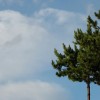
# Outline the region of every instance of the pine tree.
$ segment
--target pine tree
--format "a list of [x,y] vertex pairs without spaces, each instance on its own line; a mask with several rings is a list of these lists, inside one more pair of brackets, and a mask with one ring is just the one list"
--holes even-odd
[[95,13],[97,20],[93,20],[90,16],[88,16],[87,21],[87,28],[86,32],[84,32],[80,29],[77,29],[77,31],[74,31],[74,35],[75,41],[73,42],[74,46],[74,48],[73,48],[69,45],[67,48],[64,43],[63,46],[63,53],[58,53],[58,52],[55,48],[54,52],[57,58],[57,60],[55,61],[52,60],[52,64],[53,68],[57,70],[56,75],[59,77],[64,76],[62,77],[67,76],[70,80],[75,81],[81,82],[85,82],[87,86],[87,100],[90,100],[90,83],[94,83],[100,85],[100,27],[99,27],[97,22],[100,18],[100,11],[97,13]]

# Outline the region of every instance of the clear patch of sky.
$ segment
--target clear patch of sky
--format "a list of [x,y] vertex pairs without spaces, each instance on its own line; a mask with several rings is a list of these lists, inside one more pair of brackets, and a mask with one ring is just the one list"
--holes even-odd
[[99,0],[95,1],[96,0],[38,0],[37,2],[33,2],[33,0],[24,0],[24,1],[22,0],[22,3],[18,3],[14,2],[16,3],[13,2],[12,4],[3,2],[0,2],[0,10],[8,10],[6,9],[15,10],[25,14],[29,16],[30,15],[31,15],[36,11],[41,10],[39,9],[50,7],[50,8],[54,8],[62,10],[70,11],[73,12],[86,13],[88,6],[92,4],[96,10],[99,10],[100,2]]
[[0,2],[0,10],[11,10],[18,11],[24,14],[29,15],[36,9],[36,7],[32,0],[25,0],[20,3],[16,2],[8,3],[4,2]]
[[75,12],[81,12],[85,13],[87,9],[88,5],[93,4],[95,8],[99,9],[100,1],[98,0],[97,1],[93,0],[62,0],[64,1],[60,0],[55,0],[53,4],[52,3],[53,7],[55,7],[61,9],[70,11]]

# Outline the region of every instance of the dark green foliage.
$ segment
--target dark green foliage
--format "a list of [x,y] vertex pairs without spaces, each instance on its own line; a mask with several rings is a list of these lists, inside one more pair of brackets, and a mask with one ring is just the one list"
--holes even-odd
[[98,13],[95,12],[95,16],[99,19],[100,19],[100,9]]
[[87,21],[87,28],[86,32],[84,32],[80,29],[76,29],[78,30],[74,32],[74,36],[75,40],[73,43],[74,43],[74,48],[73,48],[69,45],[67,48],[64,43],[63,46],[63,53],[58,53],[58,52],[55,48],[54,52],[57,58],[57,60],[52,62],[53,67],[57,70],[56,75],[60,77],[63,76],[67,76],[70,80],[74,81],[78,81],[80,82],[84,81],[85,83],[90,84],[92,82],[98,84],[100,84],[100,28],[98,24],[100,17],[100,11],[97,13],[95,13],[97,20],[94,21],[90,16],[88,16]]

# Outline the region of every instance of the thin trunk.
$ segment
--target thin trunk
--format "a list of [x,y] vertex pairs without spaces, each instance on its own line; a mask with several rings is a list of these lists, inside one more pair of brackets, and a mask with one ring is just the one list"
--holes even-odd
[[87,83],[87,100],[90,100],[90,83]]

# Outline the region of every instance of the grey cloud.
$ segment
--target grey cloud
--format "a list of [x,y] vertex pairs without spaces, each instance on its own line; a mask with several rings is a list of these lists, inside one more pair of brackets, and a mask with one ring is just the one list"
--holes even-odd
[[21,35],[19,35],[15,37],[10,41],[4,42],[6,43],[2,46],[7,47],[13,46],[19,44],[22,40],[22,39]]

